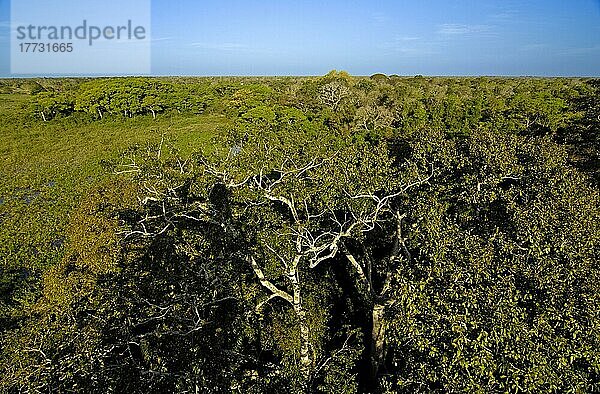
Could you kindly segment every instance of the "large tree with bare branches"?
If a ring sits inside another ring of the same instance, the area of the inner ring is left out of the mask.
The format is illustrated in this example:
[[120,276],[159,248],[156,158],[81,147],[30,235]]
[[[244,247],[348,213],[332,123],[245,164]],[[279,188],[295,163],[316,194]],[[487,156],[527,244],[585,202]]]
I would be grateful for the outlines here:
[[[347,138],[318,134],[307,124],[293,130],[246,133],[241,136],[231,133],[227,142],[210,155],[201,156],[193,163],[179,161],[172,171],[181,173],[173,178],[184,177],[182,184],[165,185],[165,178],[141,169],[134,158],[123,164],[122,172],[140,172],[143,195],[142,204],[159,210],[147,215],[126,232],[126,237],[154,237],[190,222],[220,223],[223,237],[229,237],[238,247],[229,250],[231,256],[245,262],[264,290],[257,295],[255,312],[260,315],[268,303],[276,302],[289,307],[293,314],[296,343],[295,350],[300,389],[306,390],[324,358],[323,350],[311,325],[315,312],[305,298],[320,296],[312,293],[306,278],[324,265],[335,265],[337,270],[346,270],[355,281],[354,287],[362,294],[371,311],[371,332],[367,335],[370,349],[371,375],[375,377],[384,352],[385,324],[383,310],[390,301],[387,295],[395,267],[410,255],[403,243],[402,222],[405,216],[396,203],[397,199],[428,181],[432,175],[432,167],[422,167],[412,162],[396,163],[384,143],[353,143]],[[205,202],[188,202],[177,200],[178,192],[192,180],[199,193],[205,194]],[[363,241],[366,235],[376,230],[389,251],[375,255]]]
[[[131,148],[112,167],[119,182],[105,184],[85,197],[69,221],[68,248],[59,263],[43,274],[37,299],[24,298],[10,290],[1,301],[18,300],[23,309],[0,308],[0,323],[5,327],[0,344],[0,391],[179,392],[384,392],[599,392],[599,291],[600,197],[587,177],[572,168],[574,155],[554,142],[586,141],[579,153],[593,152],[595,118],[592,89],[583,95],[576,114],[566,106],[581,82],[477,79],[357,78],[335,71],[323,78],[247,83],[243,81],[184,87],[175,84],[166,104],[115,101],[96,103],[105,93],[94,90],[87,110],[94,115],[192,110],[199,96],[188,92],[214,92],[218,111],[235,118],[204,151],[187,157],[178,155],[164,138],[154,145]],[[27,280],[17,271],[0,279],[2,289],[16,289],[12,281]],[[575,134],[567,127],[581,115],[586,119]]]

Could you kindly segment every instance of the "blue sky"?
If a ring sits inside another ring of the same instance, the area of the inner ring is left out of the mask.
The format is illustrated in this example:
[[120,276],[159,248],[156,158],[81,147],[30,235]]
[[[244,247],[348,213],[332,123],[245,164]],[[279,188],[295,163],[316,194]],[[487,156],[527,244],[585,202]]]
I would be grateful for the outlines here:
[[[552,76],[600,76],[600,0],[446,1],[368,1],[338,0],[324,1],[248,0],[244,1],[152,0],[152,73],[156,75],[321,75],[332,69],[344,70],[357,75],[368,75],[378,72],[403,75],[529,75]],[[10,9],[9,0],[0,0],[0,76],[10,76],[8,54]]]

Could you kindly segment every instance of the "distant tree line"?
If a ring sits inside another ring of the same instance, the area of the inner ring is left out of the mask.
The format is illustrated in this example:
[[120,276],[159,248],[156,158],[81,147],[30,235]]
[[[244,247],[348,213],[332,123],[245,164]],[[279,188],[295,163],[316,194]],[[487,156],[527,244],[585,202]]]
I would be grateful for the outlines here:
[[38,115],[45,121],[58,117],[65,117],[77,112],[85,113],[96,119],[101,119],[106,115],[129,117],[141,115],[151,115],[155,118],[160,113],[171,111],[197,113],[203,112],[212,99],[209,92],[186,85],[180,85],[154,79],[134,78],[123,78],[121,79],[100,79],[83,83],[77,90],[55,91],[41,91],[36,94],[32,112]]

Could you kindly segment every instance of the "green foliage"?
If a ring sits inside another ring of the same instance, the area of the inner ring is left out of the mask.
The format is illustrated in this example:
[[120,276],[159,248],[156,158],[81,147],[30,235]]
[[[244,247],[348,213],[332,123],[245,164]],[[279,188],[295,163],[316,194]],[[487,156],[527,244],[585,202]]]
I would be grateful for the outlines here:
[[[113,216],[115,204],[127,205],[127,200],[133,198],[132,190],[124,183],[110,184],[90,195],[74,213],[68,235],[69,241],[64,258],[46,271],[41,280],[39,297],[21,300],[22,312],[15,308],[11,314],[13,319],[19,322],[15,329],[3,333],[3,339],[0,388],[5,392],[19,389],[32,390],[41,387],[50,387],[59,391],[70,390],[82,384],[88,376],[94,374],[100,360],[92,360],[94,352],[99,351],[100,341],[99,330],[105,322],[96,320],[101,316],[89,314],[92,309],[100,315],[107,306],[101,306],[97,285],[99,277],[115,271],[116,257],[119,253],[118,240],[115,230],[117,223]],[[99,216],[100,206],[104,207]]]
[[124,78],[120,79],[107,79],[95,80],[82,84],[77,95],[75,110],[84,112],[101,119],[105,113],[127,117],[132,117],[137,115],[150,114],[156,119],[157,114],[169,111],[196,113],[202,113],[206,108],[212,99],[209,92],[196,86],[178,85],[157,79],[139,78]]
[[57,116],[67,116],[73,113],[75,106],[74,97],[69,93],[41,92],[36,95],[33,112],[40,114],[44,121],[49,120]]
[[238,116],[243,114],[252,109],[259,107],[268,107],[272,105],[274,92],[270,87],[260,84],[253,84],[248,86],[243,86],[232,95],[230,101],[230,106],[236,110]]
[[[394,390],[413,392],[447,391],[492,392],[516,391],[535,392],[588,392],[597,390],[598,356],[597,298],[591,287],[598,281],[600,272],[595,265],[600,231],[597,218],[600,214],[599,193],[588,188],[581,176],[568,169],[564,152],[547,140],[528,141],[515,137],[483,132],[459,144],[447,159],[451,160],[426,190],[412,198],[407,208],[411,213],[409,239],[413,263],[404,268],[395,287],[399,302],[390,312],[393,341],[393,367],[397,378],[388,380]],[[435,151],[425,154],[445,156]]]
[[339,82],[347,85],[351,85],[355,79],[349,73],[345,71],[332,70],[324,76],[319,79],[321,84],[325,84],[333,82]]
[[[0,182],[0,391],[97,392],[340,392],[595,392],[600,390],[600,194],[597,188],[598,126],[598,81],[533,79],[356,77],[335,70],[323,77],[258,79],[115,78],[83,81],[36,80],[35,96],[0,96],[3,164]],[[149,144],[150,129],[170,129],[157,143]],[[2,84],[12,92],[27,86],[22,80]],[[99,160],[120,176],[102,174]],[[113,153],[135,143],[118,158]]]

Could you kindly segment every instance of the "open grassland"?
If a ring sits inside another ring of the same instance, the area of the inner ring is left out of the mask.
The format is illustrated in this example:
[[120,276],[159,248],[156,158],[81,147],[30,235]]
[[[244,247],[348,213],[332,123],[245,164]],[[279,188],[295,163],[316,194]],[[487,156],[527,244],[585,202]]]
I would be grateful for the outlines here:
[[43,123],[29,116],[26,109],[33,96],[21,94],[0,94],[0,263],[3,270],[15,268],[34,271],[50,265],[59,258],[64,240],[64,230],[70,212],[82,196],[110,175],[109,170],[101,163],[118,158],[120,153],[132,145],[142,145],[158,139],[164,134],[184,155],[204,145],[227,122],[224,117],[216,115],[164,115],[154,119],[150,116],[141,116],[133,118],[107,118],[101,121],[92,122],[80,119],[58,119]]

